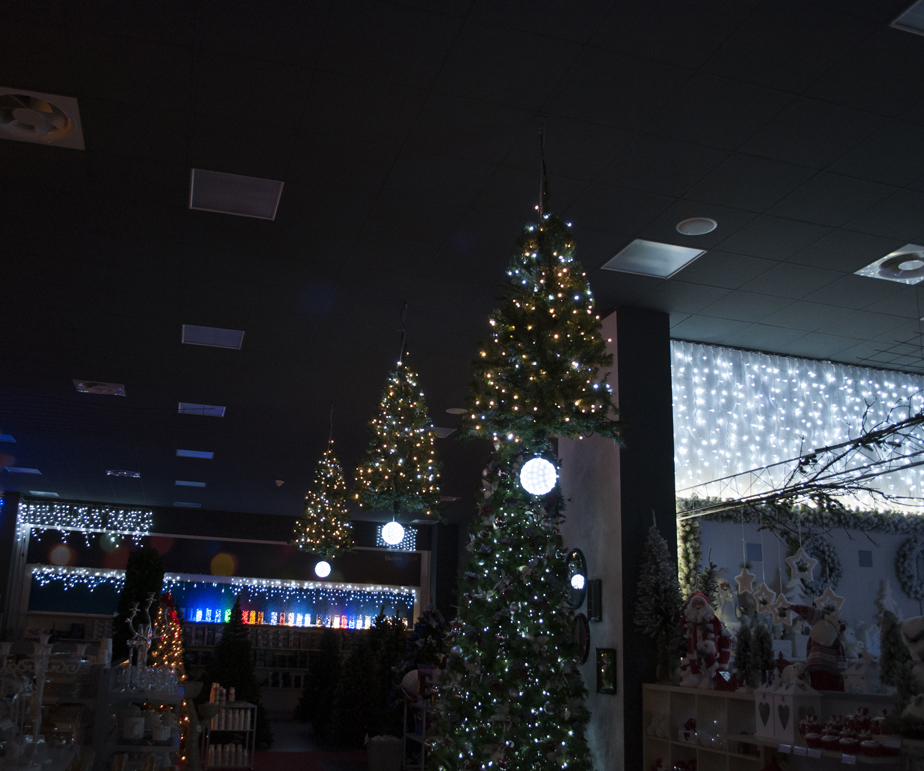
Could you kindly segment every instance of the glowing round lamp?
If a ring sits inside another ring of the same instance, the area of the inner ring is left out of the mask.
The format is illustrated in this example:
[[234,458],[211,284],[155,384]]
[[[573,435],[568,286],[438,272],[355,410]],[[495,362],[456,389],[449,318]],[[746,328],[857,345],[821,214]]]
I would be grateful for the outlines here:
[[523,465],[520,474],[520,483],[527,492],[534,495],[543,495],[549,492],[554,488],[557,478],[557,472],[554,465],[544,458],[534,457]]
[[320,578],[325,578],[329,576],[331,572],[331,565],[326,561],[321,560],[317,563],[315,567],[315,574]]
[[384,542],[391,546],[395,546],[401,543],[405,535],[405,530],[402,525],[394,521],[388,523],[382,528],[381,535]]
[[584,589],[585,585],[585,576],[581,574],[577,573],[572,576],[570,581],[572,588],[578,591]]

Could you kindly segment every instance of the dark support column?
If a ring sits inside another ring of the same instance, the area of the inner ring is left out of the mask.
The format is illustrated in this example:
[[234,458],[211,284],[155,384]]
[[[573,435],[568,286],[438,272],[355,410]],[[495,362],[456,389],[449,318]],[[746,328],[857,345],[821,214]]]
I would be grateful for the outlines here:
[[6,566],[0,569],[0,638],[6,640],[10,638],[6,633],[12,620],[9,617],[11,602],[10,591],[12,586],[18,584],[13,573],[19,569],[19,561],[14,556],[16,541],[16,528],[19,500],[19,492],[5,492],[0,507],[0,566]]
[[625,769],[642,769],[642,739],[644,732],[642,709],[642,683],[654,681],[657,655],[650,639],[639,634],[633,622],[643,546],[655,512],[659,529],[672,551],[676,554],[676,533],[669,317],[666,313],[634,308],[622,308],[617,311],[617,375],[620,416],[628,425],[629,430],[620,455],[623,612],[624,618],[623,634],[625,721]]
[[430,598],[445,620],[450,623],[456,616],[458,599],[459,546],[459,526],[455,524],[438,524],[433,527],[434,533],[434,542],[431,547],[432,562],[431,567],[435,585]]

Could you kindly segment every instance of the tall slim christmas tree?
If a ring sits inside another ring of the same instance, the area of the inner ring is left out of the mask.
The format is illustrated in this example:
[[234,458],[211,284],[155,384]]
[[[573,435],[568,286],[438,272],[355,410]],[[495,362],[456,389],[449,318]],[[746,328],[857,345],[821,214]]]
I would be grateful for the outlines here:
[[356,468],[355,498],[363,508],[388,510],[396,516],[401,513],[429,516],[435,513],[440,496],[439,481],[440,465],[436,459],[435,446],[436,437],[416,375],[400,361],[396,368],[390,373],[380,401],[379,414],[370,421],[370,442],[365,460]]
[[347,506],[348,491],[342,468],[333,451],[332,438],[318,464],[311,489],[305,498],[305,506],[302,516],[297,520],[293,535],[293,543],[303,550],[331,559],[349,550],[352,546],[352,527]]
[[176,671],[178,680],[185,680],[184,650],[181,621],[177,612],[172,594],[166,593],[161,596],[156,618],[154,624],[154,634],[156,641],[151,653],[152,663],[160,666],[173,667]]
[[638,592],[634,620],[637,627],[645,634],[654,639],[658,650],[657,682],[667,682],[676,662],[679,658],[681,645],[680,626],[682,605],[676,567],[673,562],[667,543],[658,531],[656,525],[651,525],[648,538],[643,548],[642,568],[638,586]]
[[450,658],[441,681],[440,726],[433,753],[434,766],[445,771],[498,768],[508,771],[583,770],[593,768],[584,732],[589,713],[584,705],[586,693],[573,640],[573,613],[566,604],[566,554],[558,528],[564,506],[557,484],[547,494],[528,493],[519,480],[523,464],[538,454],[557,467],[549,435],[574,438],[594,432],[617,439],[620,433],[610,390],[600,370],[611,364],[583,270],[573,257],[574,241],[566,224],[547,214],[525,230],[510,268],[503,302],[490,318],[493,337],[480,351],[466,425],[469,436],[492,438],[497,454],[485,474],[485,501],[474,521],[468,547],[468,563],[461,582],[462,600],[449,636]]

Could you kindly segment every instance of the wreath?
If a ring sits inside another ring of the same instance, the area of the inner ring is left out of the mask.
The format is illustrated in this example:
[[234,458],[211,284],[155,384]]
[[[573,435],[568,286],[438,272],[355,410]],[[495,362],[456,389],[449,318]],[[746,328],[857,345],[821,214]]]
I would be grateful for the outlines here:
[[843,576],[843,569],[836,550],[832,544],[816,534],[804,539],[804,547],[809,555],[818,560],[819,564],[816,569],[820,576],[809,582],[805,582],[807,588],[813,595],[818,596],[823,594],[826,587],[830,586],[832,590],[837,588]]
[[924,601],[924,582],[918,569],[918,560],[924,557],[924,539],[917,537],[913,537],[906,540],[898,550],[895,562],[895,569],[898,580],[904,592],[907,596],[920,602]]

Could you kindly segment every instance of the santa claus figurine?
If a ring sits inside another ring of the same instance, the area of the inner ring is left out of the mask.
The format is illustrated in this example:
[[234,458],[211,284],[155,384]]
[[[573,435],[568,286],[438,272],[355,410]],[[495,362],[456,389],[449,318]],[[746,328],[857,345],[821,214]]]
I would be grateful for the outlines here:
[[842,635],[846,627],[835,613],[822,610],[810,605],[793,605],[792,610],[811,625],[807,647],[805,672],[809,675],[811,687],[820,691],[844,691],[844,684],[842,670],[846,668],[847,664]]
[[713,679],[718,671],[726,668],[730,659],[731,637],[709,603],[708,598],[701,592],[697,591],[690,599],[684,609],[681,620],[681,627],[686,643],[686,655],[681,665],[682,679],[684,684],[708,689],[713,687]]

